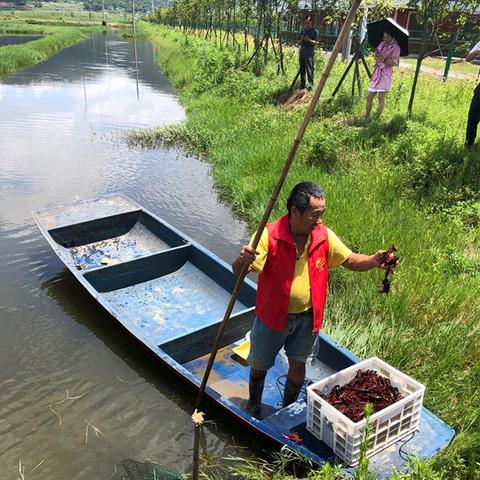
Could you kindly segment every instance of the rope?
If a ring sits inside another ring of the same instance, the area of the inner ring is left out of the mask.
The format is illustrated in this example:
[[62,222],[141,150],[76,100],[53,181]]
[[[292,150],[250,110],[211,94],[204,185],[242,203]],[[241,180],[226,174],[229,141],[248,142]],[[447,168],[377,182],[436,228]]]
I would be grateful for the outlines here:
[[401,459],[405,461],[408,461],[408,456],[416,456],[412,454],[404,451],[404,448],[407,443],[413,439],[417,431],[413,431],[408,437],[406,437],[399,448],[398,453]]

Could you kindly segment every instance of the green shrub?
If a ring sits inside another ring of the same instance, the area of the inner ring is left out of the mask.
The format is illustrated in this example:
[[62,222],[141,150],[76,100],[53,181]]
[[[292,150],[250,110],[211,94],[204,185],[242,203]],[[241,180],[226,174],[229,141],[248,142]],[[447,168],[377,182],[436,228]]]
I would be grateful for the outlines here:
[[199,54],[193,65],[193,89],[194,93],[202,93],[211,89],[217,85],[222,84],[229,70],[233,68],[233,62],[227,52],[218,51],[211,48],[205,48],[199,52]]
[[349,149],[349,143],[354,140],[347,129],[338,130],[333,122],[323,121],[310,130],[308,137],[305,140],[305,147],[307,150],[307,155],[306,159],[309,164],[319,166],[323,171],[331,173],[335,170],[348,168],[348,155],[345,155],[345,149]]

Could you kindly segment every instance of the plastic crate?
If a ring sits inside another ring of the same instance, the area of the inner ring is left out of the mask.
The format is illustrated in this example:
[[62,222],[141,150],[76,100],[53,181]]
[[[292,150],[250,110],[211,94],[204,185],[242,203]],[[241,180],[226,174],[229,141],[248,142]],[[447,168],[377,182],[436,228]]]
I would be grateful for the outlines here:
[[361,442],[366,421],[354,422],[340,412],[317,394],[313,390],[318,390],[325,394],[329,394],[332,388],[337,385],[344,385],[354,378],[358,370],[375,370],[378,374],[390,379],[392,386],[396,387],[404,398],[384,409],[373,414],[370,418],[372,432],[368,440],[367,456],[371,456],[410,433],[416,430],[419,424],[425,386],[399,371],[376,357],[373,357],[342,370],[307,387],[307,429],[316,437],[328,445],[334,452],[340,458],[348,465],[355,466],[359,460]]

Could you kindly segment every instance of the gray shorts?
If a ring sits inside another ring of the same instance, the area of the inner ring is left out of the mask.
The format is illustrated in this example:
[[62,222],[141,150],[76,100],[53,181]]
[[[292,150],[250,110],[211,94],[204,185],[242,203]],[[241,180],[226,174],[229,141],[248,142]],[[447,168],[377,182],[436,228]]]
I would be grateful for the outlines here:
[[285,347],[285,351],[288,358],[299,362],[304,363],[311,354],[315,340],[318,336],[318,332],[312,332],[313,320],[313,313],[311,309],[306,312],[288,315],[286,329],[282,332],[275,331],[262,322],[258,317],[255,317],[250,336],[251,347],[247,361],[252,368],[259,370],[267,370],[274,365],[276,357],[282,347]]

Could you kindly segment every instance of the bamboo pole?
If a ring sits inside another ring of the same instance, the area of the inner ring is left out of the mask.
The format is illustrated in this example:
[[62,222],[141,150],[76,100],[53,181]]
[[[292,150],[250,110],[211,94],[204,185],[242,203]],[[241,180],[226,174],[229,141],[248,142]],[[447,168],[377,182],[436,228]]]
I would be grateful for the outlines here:
[[[270,199],[262,217],[251,245],[255,249],[258,244],[263,231],[271,213],[295,156],[306,129],[310,121],[321,94],[346,37],[349,31],[362,0],[353,0],[350,10],[343,25],[317,87],[311,100],[303,120],[298,130],[295,138],[271,195]],[[202,400],[204,391],[222,338],[245,277],[248,272],[248,265],[244,264],[237,279],[228,305],[223,319],[220,325],[213,345],[212,350],[195,403],[195,408],[198,408]]]
[[194,440],[193,455],[192,480],[199,480],[200,459],[199,454],[199,448],[200,438],[202,426],[197,424],[195,426]]
[[195,425],[193,455],[192,476],[192,480],[199,480],[200,460],[200,441],[203,434],[203,426],[205,414],[203,412],[199,412],[195,410],[191,417],[191,418]]

